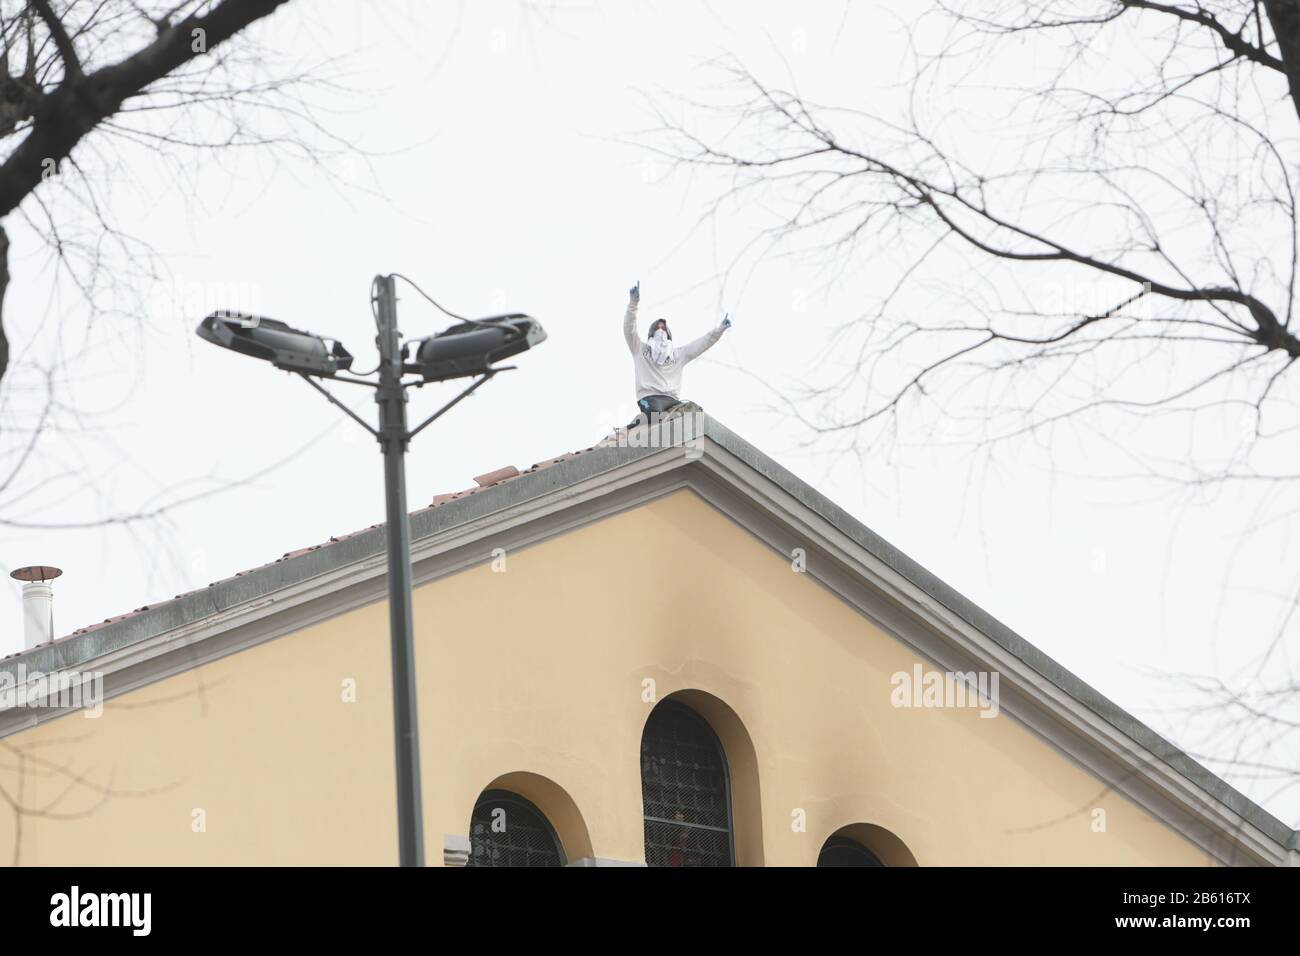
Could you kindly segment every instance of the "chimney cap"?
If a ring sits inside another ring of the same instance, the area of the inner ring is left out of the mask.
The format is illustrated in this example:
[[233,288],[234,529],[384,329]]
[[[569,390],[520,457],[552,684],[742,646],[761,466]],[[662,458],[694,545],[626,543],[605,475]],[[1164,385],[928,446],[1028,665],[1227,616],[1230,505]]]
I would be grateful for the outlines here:
[[42,582],[59,577],[63,573],[61,569],[50,566],[29,566],[11,572],[10,577],[17,580],[28,582]]

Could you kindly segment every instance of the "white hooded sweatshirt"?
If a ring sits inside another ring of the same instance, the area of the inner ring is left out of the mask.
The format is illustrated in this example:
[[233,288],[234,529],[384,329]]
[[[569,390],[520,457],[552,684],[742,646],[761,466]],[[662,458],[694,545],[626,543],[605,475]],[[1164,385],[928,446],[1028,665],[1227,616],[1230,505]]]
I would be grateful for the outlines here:
[[639,300],[631,300],[624,318],[624,334],[634,362],[636,397],[638,401],[650,395],[663,394],[677,399],[682,379],[682,371],[685,365],[702,354],[720,339],[725,329],[720,326],[683,346],[672,348],[672,357],[661,364],[653,360],[651,343],[639,339],[636,329],[636,323]]

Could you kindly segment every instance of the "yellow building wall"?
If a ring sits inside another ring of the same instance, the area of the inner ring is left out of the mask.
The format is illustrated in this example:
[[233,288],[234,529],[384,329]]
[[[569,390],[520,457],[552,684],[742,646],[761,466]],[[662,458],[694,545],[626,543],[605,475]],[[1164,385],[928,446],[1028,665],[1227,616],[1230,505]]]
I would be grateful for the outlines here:
[[[550,813],[571,855],[643,861],[639,742],[651,703],[681,689],[696,689],[723,702],[752,742],[752,756],[729,752],[737,793],[740,862],[812,866],[825,837],[851,823],[875,824],[898,837],[920,864],[1208,864],[1206,854],[1007,717],[980,719],[977,710],[894,708],[890,675],[911,670],[918,657],[688,490],[507,556],[504,573],[485,564],[419,588],[415,594],[426,842],[429,863],[441,862],[443,834],[465,835],[478,792],[503,776]],[[32,864],[388,864],[396,862],[387,615],[378,603],[112,700],[98,720],[69,715],[0,741],[0,861]]]

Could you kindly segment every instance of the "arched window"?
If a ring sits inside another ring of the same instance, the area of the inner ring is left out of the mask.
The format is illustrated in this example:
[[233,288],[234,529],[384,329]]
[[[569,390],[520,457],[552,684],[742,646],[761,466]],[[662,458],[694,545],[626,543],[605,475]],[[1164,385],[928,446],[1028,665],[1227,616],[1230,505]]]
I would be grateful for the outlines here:
[[658,704],[648,719],[642,737],[641,756],[646,864],[650,866],[683,867],[732,866],[734,860],[729,779],[725,756],[717,736],[706,721],[689,708],[672,700]]
[[820,852],[817,867],[879,867],[884,865],[871,851],[855,840],[839,836],[832,836],[824,844]]
[[534,804],[517,794],[503,790],[487,790],[480,795],[472,813],[470,831],[470,854],[466,865],[472,867],[561,867],[565,862],[562,847],[550,823]]

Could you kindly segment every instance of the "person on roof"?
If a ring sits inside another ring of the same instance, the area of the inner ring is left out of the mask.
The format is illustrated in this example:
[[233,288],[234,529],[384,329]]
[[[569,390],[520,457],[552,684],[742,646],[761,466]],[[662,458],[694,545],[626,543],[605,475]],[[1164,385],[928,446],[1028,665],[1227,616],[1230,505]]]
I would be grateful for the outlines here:
[[680,403],[679,393],[684,367],[715,344],[732,324],[728,313],[717,327],[704,335],[680,347],[675,346],[666,319],[659,318],[652,324],[644,342],[637,337],[636,324],[640,295],[639,281],[631,288],[624,320],[624,336],[633,358],[637,404],[640,414],[629,427],[646,422],[651,414],[662,413]]

